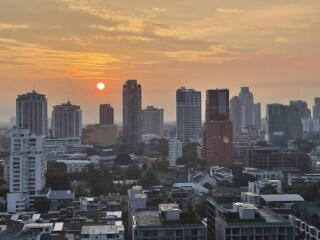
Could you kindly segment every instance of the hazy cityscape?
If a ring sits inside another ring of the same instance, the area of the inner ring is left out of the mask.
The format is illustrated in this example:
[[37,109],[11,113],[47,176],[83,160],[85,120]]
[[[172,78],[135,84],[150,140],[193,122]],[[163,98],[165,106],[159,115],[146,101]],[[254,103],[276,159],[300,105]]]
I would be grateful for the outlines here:
[[[310,31],[318,23],[320,4],[314,0],[309,3],[230,1],[224,5],[205,0],[202,7],[190,0],[182,4],[165,0],[161,3],[149,3],[145,0],[132,2],[53,0],[30,0],[29,4],[6,0],[0,2],[0,240],[303,240],[320,240],[320,107],[318,46],[310,51],[309,47],[320,42],[317,28]],[[249,81],[243,81],[248,72],[253,72]],[[271,43],[265,43],[271,35]],[[109,52],[101,46],[105,43]]]

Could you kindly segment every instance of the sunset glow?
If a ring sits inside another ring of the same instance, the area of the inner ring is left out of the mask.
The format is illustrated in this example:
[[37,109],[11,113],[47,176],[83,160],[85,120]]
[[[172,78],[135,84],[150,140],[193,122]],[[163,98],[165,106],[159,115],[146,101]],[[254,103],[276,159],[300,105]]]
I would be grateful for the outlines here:
[[99,82],[97,85],[97,89],[101,91],[105,89],[105,84],[103,82]]

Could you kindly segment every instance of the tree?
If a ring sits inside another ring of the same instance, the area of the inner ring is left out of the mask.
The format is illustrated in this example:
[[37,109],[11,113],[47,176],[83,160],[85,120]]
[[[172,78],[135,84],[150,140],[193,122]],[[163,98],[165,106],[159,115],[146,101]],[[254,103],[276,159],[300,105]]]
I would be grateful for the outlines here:
[[182,158],[177,159],[177,164],[180,165],[187,165],[187,167],[195,167],[198,161],[197,148],[198,144],[196,143],[188,143],[190,144],[186,144],[183,148],[183,154]]
[[260,191],[260,194],[277,194],[278,192],[276,188],[272,185],[270,184],[265,185]]
[[299,152],[308,153],[310,153],[316,146],[316,144],[306,139],[296,139],[292,144],[294,145]]
[[168,144],[168,140],[164,138],[163,138],[159,140],[159,152],[164,156],[168,156],[169,149]]
[[119,165],[130,165],[132,163],[132,159],[131,158],[128,154],[123,154],[124,153],[117,155],[117,156],[114,161],[114,164]]
[[156,176],[154,171],[150,170],[148,170],[142,177],[141,181],[141,185],[144,187],[148,187],[150,186],[159,184],[159,182]]
[[126,171],[125,175],[126,179],[133,180],[140,179],[141,175],[141,171],[139,167],[139,166],[135,165],[137,164],[133,164],[129,166]]
[[248,182],[252,182],[256,180],[256,179],[253,175],[245,174],[241,174],[239,175],[235,175],[233,179],[234,185],[234,187],[244,187],[248,186]]
[[43,213],[47,213],[49,211],[50,207],[50,201],[49,199],[45,197],[40,197],[42,198],[36,198],[34,202],[34,208],[36,212]]
[[60,163],[55,161],[49,161],[47,166],[46,181],[46,186],[55,190],[63,190],[70,189],[71,185],[70,184],[70,180],[68,176],[67,169],[66,165],[64,163]]

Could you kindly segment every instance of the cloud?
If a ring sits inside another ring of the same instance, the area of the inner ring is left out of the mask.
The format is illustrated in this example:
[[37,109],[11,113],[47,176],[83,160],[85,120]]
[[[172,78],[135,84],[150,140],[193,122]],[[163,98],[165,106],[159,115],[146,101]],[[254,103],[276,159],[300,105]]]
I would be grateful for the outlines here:
[[10,24],[0,23],[0,31],[3,30],[10,30],[15,31],[29,28],[29,26],[25,24]]
[[288,38],[284,37],[278,37],[273,40],[278,43],[283,43],[288,42]]
[[243,11],[243,9],[231,8],[218,8],[217,7],[216,12],[221,13],[229,14],[238,13]]

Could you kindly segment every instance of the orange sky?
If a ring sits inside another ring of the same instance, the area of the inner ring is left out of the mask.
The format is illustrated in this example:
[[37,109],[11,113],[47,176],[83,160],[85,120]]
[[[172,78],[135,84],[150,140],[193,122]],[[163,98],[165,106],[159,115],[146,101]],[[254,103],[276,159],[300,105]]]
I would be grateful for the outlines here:
[[[278,102],[287,103],[289,99],[306,99],[311,106],[313,97],[320,95],[320,0],[293,1],[289,0],[215,0],[186,0],[182,1],[162,0],[157,1],[143,0],[30,0],[26,1],[10,0],[0,0],[0,121],[6,121],[15,114],[15,99],[18,94],[34,89],[47,95],[51,113],[51,106],[70,99],[73,103],[81,105],[84,110],[84,122],[95,122],[98,118],[98,103],[110,103],[115,107],[116,119],[121,120],[121,86],[126,79],[138,79],[143,88],[143,106],[154,105],[165,109],[165,119],[175,120],[175,90],[182,86],[203,90],[203,101],[206,88],[230,88],[231,96],[238,93],[240,86],[250,86],[255,95],[255,100],[263,103]],[[95,84],[100,81],[106,82],[107,90],[103,92],[96,91]]]

